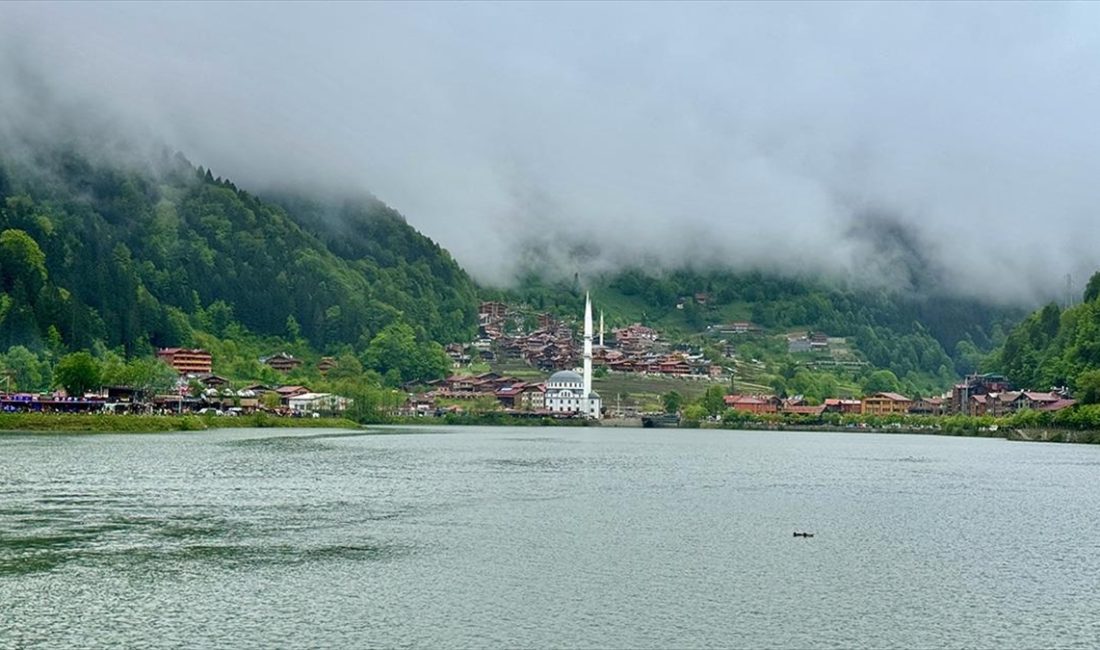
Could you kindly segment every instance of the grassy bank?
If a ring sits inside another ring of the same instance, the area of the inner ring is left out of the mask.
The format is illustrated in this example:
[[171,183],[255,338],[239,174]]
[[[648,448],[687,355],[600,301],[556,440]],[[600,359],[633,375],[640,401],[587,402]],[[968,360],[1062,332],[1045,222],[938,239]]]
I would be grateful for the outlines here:
[[149,433],[183,431],[199,431],[218,428],[360,428],[351,420],[335,418],[282,418],[261,414],[242,417],[202,417],[194,415],[165,415],[161,416],[127,415],[81,414],[0,413],[0,432],[83,433]]

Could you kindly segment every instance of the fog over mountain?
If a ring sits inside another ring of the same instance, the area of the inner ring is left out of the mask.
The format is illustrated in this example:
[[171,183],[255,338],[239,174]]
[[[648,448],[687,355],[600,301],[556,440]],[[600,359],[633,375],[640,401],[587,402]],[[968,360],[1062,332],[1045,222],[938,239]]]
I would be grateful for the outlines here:
[[0,108],[7,128],[21,129],[52,109],[154,136],[246,187],[301,185],[372,192],[454,253],[459,262],[485,283],[507,283],[525,265],[573,275],[643,263],[655,268],[688,265],[825,273],[906,287],[936,285],[966,294],[1025,302],[1063,295],[1067,272],[1079,287],[1100,265],[1100,128],[1100,6],[1089,4],[433,4],[0,4]]

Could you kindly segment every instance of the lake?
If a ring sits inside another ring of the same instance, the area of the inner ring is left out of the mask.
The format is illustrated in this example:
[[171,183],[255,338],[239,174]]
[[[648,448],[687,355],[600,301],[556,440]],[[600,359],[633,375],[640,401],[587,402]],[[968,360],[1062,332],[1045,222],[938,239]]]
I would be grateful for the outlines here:
[[0,435],[0,647],[534,647],[1096,647],[1100,641],[1095,597],[1100,575],[1100,447],[982,439],[871,434],[564,428],[450,428],[361,432],[257,429],[154,435]]

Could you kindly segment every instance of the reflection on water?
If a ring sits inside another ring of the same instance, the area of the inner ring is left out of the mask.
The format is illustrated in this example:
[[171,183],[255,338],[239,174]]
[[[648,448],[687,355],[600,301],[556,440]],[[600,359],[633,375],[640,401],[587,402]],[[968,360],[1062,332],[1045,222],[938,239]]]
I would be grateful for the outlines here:
[[[1094,487],[1100,451],[1090,447],[896,435],[569,429],[528,430],[500,428],[386,433],[244,430],[172,435],[0,437],[0,647],[216,647],[333,646],[834,647],[838,646],[1093,647],[1100,637],[1091,599],[1100,580],[1100,500]],[[814,538],[795,538],[791,531],[813,531]]]

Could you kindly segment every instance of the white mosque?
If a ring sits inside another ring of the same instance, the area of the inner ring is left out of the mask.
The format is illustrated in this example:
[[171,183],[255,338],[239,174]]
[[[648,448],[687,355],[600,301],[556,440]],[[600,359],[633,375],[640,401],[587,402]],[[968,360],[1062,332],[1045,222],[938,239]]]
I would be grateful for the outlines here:
[[554,373],[547,381],[545,395],[545,407],[548,411],[567,413],[581,413],[592,419],[599,419],[601,415],[601,398],[592,388],[592,345],[593,331],[591,302],[590,297],[586,293],[584,323],[583,376],[574,371],[565,370]]

